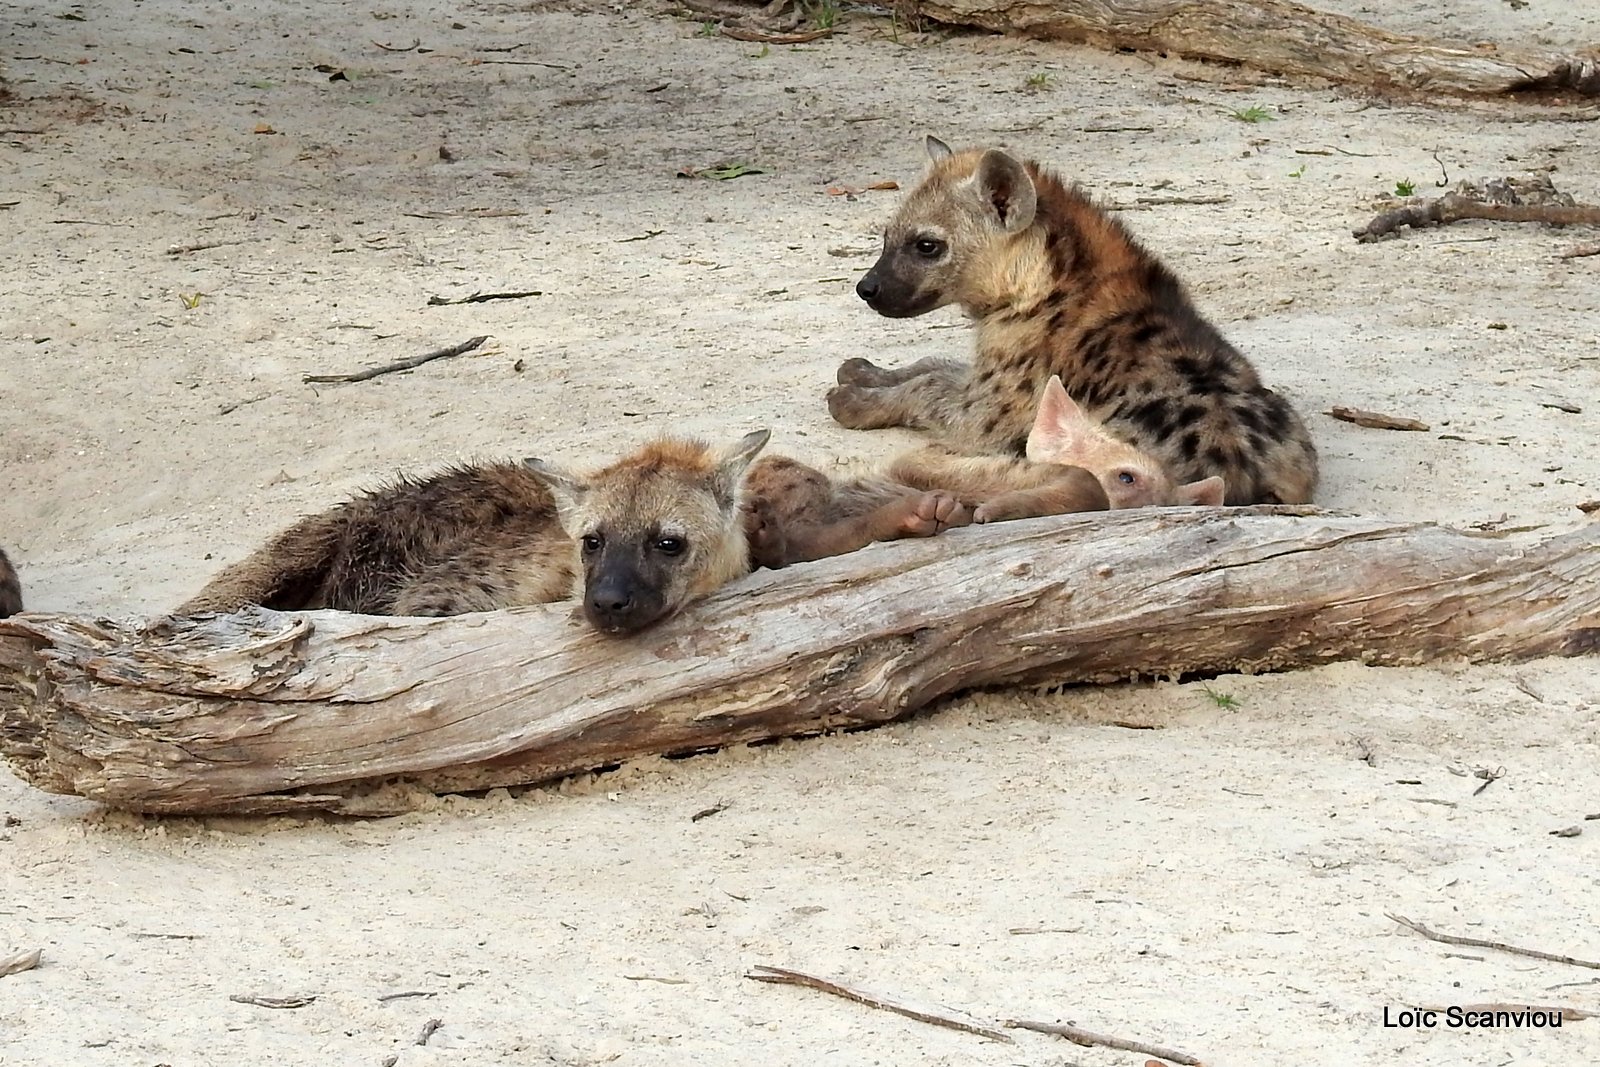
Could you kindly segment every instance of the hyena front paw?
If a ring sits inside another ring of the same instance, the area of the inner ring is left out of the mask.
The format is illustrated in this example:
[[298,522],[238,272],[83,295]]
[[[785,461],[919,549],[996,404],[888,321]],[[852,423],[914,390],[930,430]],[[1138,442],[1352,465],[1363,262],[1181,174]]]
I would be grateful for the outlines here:
[[972,520],[972,513],[960,500],[948,493],[933,490],[907,499],[905,512],[900,520],[898,528],[899,535],[905,537],[922,537],[933,536],[947,529],[968,525]]
[[865,358],[855,357],[843,362],[838,369],[835,380],[841,385],[855,385],[872,387],[890,384],[888,380],[890,372],[877,366]]
[[870,387],[855,385],[838,385],[827,393],[827,404],[831,415],[837,423],[847,428],[860,430],[881,428],[898,424],[897,420],[888,413],[878,390]]
[[769,502],[764,499],[758,498],[745,501],[741,506],[752,568],[780,568],[787,562],[787,540],[782,526]]

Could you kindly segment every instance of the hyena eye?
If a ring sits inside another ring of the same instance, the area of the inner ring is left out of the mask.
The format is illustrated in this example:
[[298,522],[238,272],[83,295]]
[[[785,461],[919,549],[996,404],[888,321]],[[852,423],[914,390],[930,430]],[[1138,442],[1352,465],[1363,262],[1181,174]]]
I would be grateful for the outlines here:
[[686,543],[684,539],[672,536],[665,536],[657,539],[654,544],[655,549],[664,555],[671,556],[678,556],[686,549]]
[[916,253],[922,257],[932,259],[942,256],[946,250],[947,246],[945,242],[932,237],[925,237],[914,240],[913,246]]
[[580,541],[583,553],[587,555],[591,555],[600,551],[603,545],[603,540],[600,535],[591,533],[581,536]]
[[1134,473],[1126,470],[1119,471],[1117,475],[1119,482],[1126,485],[1132,485],[1136,483],[1137,479]]

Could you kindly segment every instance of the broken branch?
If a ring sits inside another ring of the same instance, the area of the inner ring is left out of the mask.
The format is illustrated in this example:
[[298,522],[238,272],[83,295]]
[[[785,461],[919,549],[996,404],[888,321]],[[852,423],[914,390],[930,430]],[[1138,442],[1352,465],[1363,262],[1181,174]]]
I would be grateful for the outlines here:
[[1134,1040],[1121,1038],[1081,1029],[1075,1026],[1023,1020],[1011,1020],[1005,1024],[1010,1027],[1058,1036],[1084,1047],[1101,1047],[1153,1056],[1187,1067],[1203,1067],[1202,1060],[1183,1052]]
[[1401,431],[1429,431],[1430,425],[1411,418],[1386,415],[1343,406],[1334,406],[1327,413],[1331,418],[1367,428]]
[[1015,1041],[992,1023],[986,1023],[960,1012],[938,1005],[915,1002],[891,995],[873,992],[791,969],[762,965],[748,971],[745,977],[762,982],[802,986],[828,993],[871,1007],[889,1011],[929,1024],[971,1033],[1009,1044]]
[[456,345],[352,374],[306,375],[302,378],[305,383],[351,383],[365,381],[383,375],[413,369],[435,360],[459,355],[475,350],[488,340],[489,335],[481,335]]
[[28,951],[20,952],[6,958],[0,958],[0,977],[4,977],[33,969],[39,966],[42,959],[42,948]]
[[1600,962],[1585,960],[1565,955],[1551,953],[1540,950],[1523,948],[1496,941],[1446,934],[1435,931],[1422,924],[1393,913],[1385,913],[1389,919],[1433,941],[1458,946],[1492,949],[1530,958],[1600,970]]
[[478,303],[500,300],[518,299],[542,296],[542,291],[503,291],[505,292],[474,293],[466,297],[452,299],[436,296],[430,296],[427,301],[427,306],[445,306]]
[[1395,235],[1403,226],[1418,229],[1466,220],[1485,220],[1507,222],[1532,222],[1556,225],[1600,225],[1600,207],[1587,205],[1490,203],[1457,193],[1449,193],[1442,197],[1424,200],[1381,213],[1363,227],[1352,232],[1358,241],[1367,243]]
[[1318,10],[1287,0],[917,0],[909,5],[917,16],[941,22],[1039,38],[1089,44],[1106,49],[1151,52],[1241,64],[1255,69],[1378,87],[1453,93],[1499,95],[1532,90],[1571,90],[1587,95],[1600,95],[1600,60],[1546,49],[1499,46],[1484,49],[1467,42],[1440,41],[1387,31],[1352,18]]

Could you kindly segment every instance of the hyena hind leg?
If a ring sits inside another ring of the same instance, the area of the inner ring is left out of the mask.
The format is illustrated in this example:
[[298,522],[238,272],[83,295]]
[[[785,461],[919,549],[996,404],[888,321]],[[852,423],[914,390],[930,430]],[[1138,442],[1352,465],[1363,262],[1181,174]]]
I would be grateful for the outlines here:
[[890,385],[876,386],[849,384],[837,385],[827,393],[829,412],[838,424],[851,429],[874,429],[894,427],[938,431],[951,429],[959,424],[970,368],[963,364],[946,361],[918,375]]

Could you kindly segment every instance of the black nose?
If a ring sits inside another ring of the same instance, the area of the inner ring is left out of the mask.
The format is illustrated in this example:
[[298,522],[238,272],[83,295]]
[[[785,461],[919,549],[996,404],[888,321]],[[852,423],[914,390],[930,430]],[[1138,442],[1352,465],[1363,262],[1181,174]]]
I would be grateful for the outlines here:
[[857,295],[865,301],[870,302],[878,296],[879,288],[878,280],[874,272],[869,272],[858,281],[856,288]]
[[604,616],[618,616],[626,614],[633,606],[634,600],[631,594],[625,590],[610,588],[595,591],[589,598],[589,605],[592,610]]

